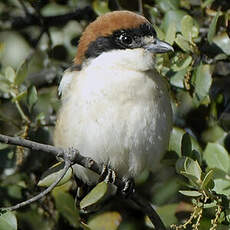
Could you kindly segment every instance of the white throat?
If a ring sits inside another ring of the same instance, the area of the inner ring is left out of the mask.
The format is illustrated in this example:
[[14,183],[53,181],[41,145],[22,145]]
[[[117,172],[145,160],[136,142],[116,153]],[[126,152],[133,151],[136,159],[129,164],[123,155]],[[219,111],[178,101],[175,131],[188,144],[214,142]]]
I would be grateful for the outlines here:
[[[81,73],[85,71],[90,71],[92,76],[95,81],[98,70],[100,74],[104,72],[99,78],[104,76],[106,71],[110,77],[106,77],[108,81],[112,76],[112,72],[117,73],[119,70],[122,73],[129,71],[143,72],[154,69],[154,59],[152,53],[142,48],[138,48],[136,49],[114,50],[107,52],[102,53],[102,54],[95,58],[91,58],[86,61],[83,65]],[[60,96],[61,94],[63,99],[70,87],[72,80],[81,72],[67,70],[64,75],[60,83],[58,91]]]
[[112,51],[102,53],[102,54],[95,58],[90,59],[83,65],[83,69],[84,67],[93,66],[102,66],[102,68],[106,67],[107,68],[112,68],[116,67],[128,69],[136,71],[146,71],[154,68],[154,63],[153,54],[150,52],[142,48],[138,48],[136,49],[112,50]]

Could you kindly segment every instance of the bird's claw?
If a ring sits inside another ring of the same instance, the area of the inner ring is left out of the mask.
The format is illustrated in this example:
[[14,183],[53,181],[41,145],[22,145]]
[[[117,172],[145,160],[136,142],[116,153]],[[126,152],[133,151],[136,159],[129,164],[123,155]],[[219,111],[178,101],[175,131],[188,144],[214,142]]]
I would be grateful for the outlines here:
[[105,165],[103,165],[102,173],[101,174],[98,181],[99,182],[105,181],[106,183],[110,183],[114,184],[116,179],[116,175],[115,171],[109,168]]
[[[116,180],[116,175],[115,171],[109,168],[105,165],[103,165],[103,169],[98,181],[98,183],[104,181],[107,183],[109,183],[114,184]],[[124,185],[124,187],[119,189],[119,192],[122,196],[127,197],[133,193],[135,192],[135,184],[133,179],[132,178],[128,178],[124,177],[123,179]]]
[[134,193],[135,191],[135,184],[133,179],[131,178],[125,178],[124,176],[123,180],[124,182],[124,186],[121,190],[121,192],[122,196],[127,197]]

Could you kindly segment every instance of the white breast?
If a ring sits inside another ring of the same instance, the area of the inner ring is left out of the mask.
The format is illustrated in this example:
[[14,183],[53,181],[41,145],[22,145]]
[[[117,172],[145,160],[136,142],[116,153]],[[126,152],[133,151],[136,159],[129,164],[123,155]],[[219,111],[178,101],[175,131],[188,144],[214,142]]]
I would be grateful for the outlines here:
[[[81,154],[92,158],[98,162],[107,164],[115,170],[119,175],[129,177],[134,177],[146,168],[154,169],[159,162],[168,145],[169,136],[171,128],[172,116],[170,101],[166,81],[153,70],[140,71],[120,65],[100,65],[95,61],[81,71],[76,78],[73,78],[70,89],[65,96],[66,99],[60,111],[55,131],[54,141],[56,146],[68,147],[72,146],[80,150]],[[76,175],[89,184],[95,182],[97,176],[80,166],[75,166]]]

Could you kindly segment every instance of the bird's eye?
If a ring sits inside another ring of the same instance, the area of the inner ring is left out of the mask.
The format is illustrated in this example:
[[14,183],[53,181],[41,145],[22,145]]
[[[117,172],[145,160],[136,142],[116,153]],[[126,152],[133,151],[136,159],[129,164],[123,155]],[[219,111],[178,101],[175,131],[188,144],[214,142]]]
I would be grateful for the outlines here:
[[122,34],[119,39],[120,39],[120,40],[124,45],[128,45],[132,44],[133,40],[131,36],[126,35]]

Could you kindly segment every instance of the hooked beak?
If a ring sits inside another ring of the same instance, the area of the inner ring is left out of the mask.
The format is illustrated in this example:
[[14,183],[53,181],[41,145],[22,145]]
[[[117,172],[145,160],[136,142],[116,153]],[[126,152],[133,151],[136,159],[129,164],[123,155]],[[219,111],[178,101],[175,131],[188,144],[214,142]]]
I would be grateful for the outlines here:
[[162,41],[158,39],[155,39],[154,42],[151,42],[145,45],[144,48],[149,51],[153,53],[165,53],[170,51],[174,51],[173,47],[169,44],[166,42]]

